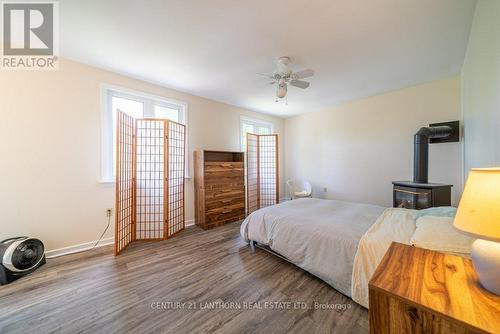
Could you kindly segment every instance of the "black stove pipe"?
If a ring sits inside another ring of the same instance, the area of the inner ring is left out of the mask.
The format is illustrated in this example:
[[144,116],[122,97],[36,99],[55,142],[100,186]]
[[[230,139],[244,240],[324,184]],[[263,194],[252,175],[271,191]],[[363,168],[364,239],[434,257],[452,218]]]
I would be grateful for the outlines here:
[[414,172],[413,183],[421,183],[425,184],[428,183],[428,164],[429,140],[432,138],[443,138],[447,137],[452,134],[453,130],[450,126],[437,126],[433,127],[422,127],[414,136]]

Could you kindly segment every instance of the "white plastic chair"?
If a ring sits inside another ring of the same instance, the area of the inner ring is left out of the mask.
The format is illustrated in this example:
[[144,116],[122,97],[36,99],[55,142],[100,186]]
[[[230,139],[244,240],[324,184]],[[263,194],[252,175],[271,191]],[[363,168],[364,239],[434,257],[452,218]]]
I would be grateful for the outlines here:
[[304,198],[312,197],[312,188],[311,184],[307,181],[303,180],[289,180],[286,182],[291,199]]

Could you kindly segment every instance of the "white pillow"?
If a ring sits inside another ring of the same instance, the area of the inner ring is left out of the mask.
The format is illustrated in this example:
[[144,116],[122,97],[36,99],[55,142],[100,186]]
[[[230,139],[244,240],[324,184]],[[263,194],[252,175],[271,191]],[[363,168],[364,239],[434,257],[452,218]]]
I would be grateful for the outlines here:
[[423,248],[438,251],[452,253],[470,254],[472,244],[475,239],[472,238],[461,233],[453,227],[453,218],[449,217],[429,216],[424,216],[416,220],[416,229],[410,241],[412,245]]

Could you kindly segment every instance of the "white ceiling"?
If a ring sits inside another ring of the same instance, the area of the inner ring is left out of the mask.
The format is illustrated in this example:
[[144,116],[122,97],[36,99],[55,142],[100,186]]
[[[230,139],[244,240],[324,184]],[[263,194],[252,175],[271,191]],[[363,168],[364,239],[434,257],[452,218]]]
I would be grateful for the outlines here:
[[[65,57],[215,100],[283,117],[313,111],[347,101],[458,74],[462,65],[476,1],[472,0],[237,0],[135,0],[61,0],[60,7],[61,56]],[[274,89],[265,78],[257,76],[256,72],[271,73],[275,68],[276,58],[283,55],[291,56],[297,63],[296,69],[311,68],[317,72],[307,90],[289,87],[288,104],[274,102]]]

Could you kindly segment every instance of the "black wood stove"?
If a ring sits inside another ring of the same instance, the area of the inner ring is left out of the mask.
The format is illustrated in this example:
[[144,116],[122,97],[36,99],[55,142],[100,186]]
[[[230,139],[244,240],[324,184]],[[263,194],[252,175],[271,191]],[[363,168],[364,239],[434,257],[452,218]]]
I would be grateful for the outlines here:
[[428,183],[428,154],[429,144],[449,142],[457,142],[460,140],[459,133],[459,121],[452,121],[454,122],[436,123],[422,128],[414,135],[414,172],[413,181],[393,181],[393,206],[411,209],[423,209],[431,207],[443,206],[447,206],[451,205],[451,188],[453,185],[448,184]]

